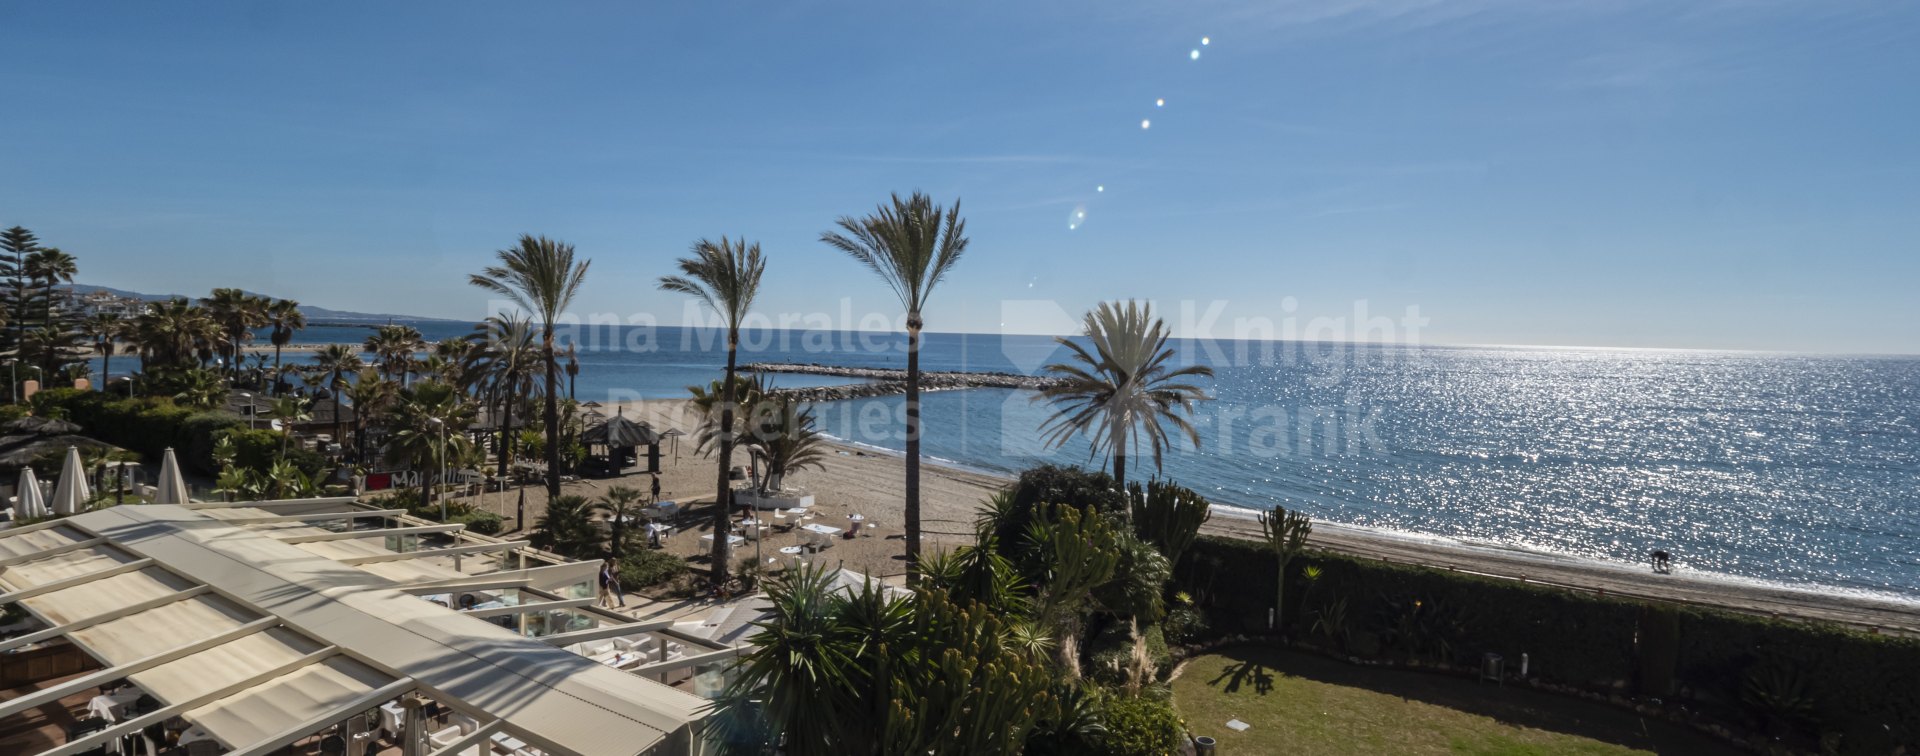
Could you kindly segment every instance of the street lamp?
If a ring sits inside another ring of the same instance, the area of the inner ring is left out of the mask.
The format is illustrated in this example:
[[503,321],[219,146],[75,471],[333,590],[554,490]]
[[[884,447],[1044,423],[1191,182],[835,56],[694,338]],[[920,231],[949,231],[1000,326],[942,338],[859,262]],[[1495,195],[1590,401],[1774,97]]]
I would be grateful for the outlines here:
[[17,377],[17,370],[18,358],[11,358],[7,361],[10,369],[11,403],[17,404],[19,400],[18,392],[19,388],[19,383]]
[[246,413],[248,417],[250,430],[256,429],[255,419],[257,415],[256,409],[253,402],[253,397],[250,393],[242,392],[239,396],[244,399],[246,403]]
[[447,522],[447,507],[444,495],[439,489],[445,472],[446,424],[439,418],[430,416],[429,421],[439,428],[440,438],[440,443],[436,451],[436,469],[435,484],[432,489],[440,501],[441,517],[441,522]]

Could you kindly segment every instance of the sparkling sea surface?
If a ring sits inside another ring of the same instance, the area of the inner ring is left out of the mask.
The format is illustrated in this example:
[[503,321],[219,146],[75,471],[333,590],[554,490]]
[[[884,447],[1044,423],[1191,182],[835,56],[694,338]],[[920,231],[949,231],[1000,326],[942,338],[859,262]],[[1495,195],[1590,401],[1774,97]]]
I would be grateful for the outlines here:
[[[1165,457],[1162,473],[1227,505],[1298,508],[1319,519],[1410,534],[1624,563],[1643,563],[1650,549],[1665,548],[1683,569],[1778,584],[1817,586],[1920,601],[1920,358],[1819,356],[1667,350],[1370,346],[1221,340],[1175,342],[1181,359],[1214,367],[1213,400],[1194,418],[1201,445],[1180,444]],[[1041,445],[1037,429],[1050,412],[1020,391],[983,389],[925,394],[926,455],[937,460],[993,472],[1013,472],[1041,461],[1085,463],[1088,447],[1076,441],[1056,450]],[[582,334],[578,396],[602,401],[685,397],[685,386],[716,378],[724,361],[717,337],[664,328],[645,341],[620,328]],[[741,360],[905,367],[904,335],[769,331],[747,335]],[[921,363],[927,369],[1034,372],[1063,353],[1050,337],[929,333]],[[824,431],[849,442],[901,449],[900,396],[839,402],[818,409]],[[360,342],[369,331],[356,328],[310,328],[296,340]],[[417,322],[429,340],[463,335],[470,325]],[[1136,480],[1152,473],[1151,458],[1135,456],[1129,474]],[[818,385],[844,380],[787,375],[781,385]]]

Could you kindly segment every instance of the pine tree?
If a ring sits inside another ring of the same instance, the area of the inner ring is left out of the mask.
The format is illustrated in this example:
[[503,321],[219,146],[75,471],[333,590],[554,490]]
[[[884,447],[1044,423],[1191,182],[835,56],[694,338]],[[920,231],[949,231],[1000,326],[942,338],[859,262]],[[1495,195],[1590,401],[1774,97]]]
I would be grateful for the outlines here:
[[33,311],[33,290],[27,269],[27,258],[39,249],[38,238],[25,227],[15,226],[0,233],[0,310],[4,311],[6,327],[0,334],[0,350],[11,356],[16,355],[30,324],[29,314]]

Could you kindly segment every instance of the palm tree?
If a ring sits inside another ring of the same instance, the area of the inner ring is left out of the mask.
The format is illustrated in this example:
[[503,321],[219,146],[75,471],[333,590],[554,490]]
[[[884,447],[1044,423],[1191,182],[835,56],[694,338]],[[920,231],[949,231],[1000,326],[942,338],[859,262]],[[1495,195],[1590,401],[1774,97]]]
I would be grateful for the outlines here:
[[398,380],[403,387],[408,383],[408,379],[413,371],[414,354],[426,348],[426,342],[418,330],[411,326],[391,324],[381,327],[363,343],[365,350],[374,355],[383,373]]
[[[274,359],[275,373],[279,373],[281,368],[282,350],[298,331],[302,330],[308,325],[305,314],[297,301],[282,299],[272,302],[266,309],[264,315],[265,324],[270,328],[270,340],[275,349]],[[276,377],[272,389],[277,393],[280,381]]]
[[626,523],[630,519],[637,520],[644,516],[643,503],[646,495],[640,490],[624,486],[610,486],[597,506],[606,510],[610,518],[610,540],[609,555],[617,561],[621,558],[624,545]]
[[117,314],[101,312],[87,318],[80,322],[80,333],[91,342],[94,352],[103,357],[101,390],[107,390],[106,384],[111,380],[110,365],[111,357],[116,352],[119,339],[127,333],[129,324]]
[[334,404],[334,423],[333,434],[335,439],[344,441],[341,425],[341,410],[345,376],[349,373],[357,373],[363,365],[360,355],[354,348],[345,344],[333,343],[323,346],[315,352],[314,363],[316,369],[324,373],[330,374],[330,379],[325,384],[333,396]]
[[540,319],[542,328],[541,351],[546,370],[544,419],[546,434],[547,485],[549,500],[561,496],[560,476],[559,419],[555,333],[557,317],[568,308],[584,281],[592,260],[576,261],[573,245],[541,237],[522,235],[516,247],[497,252],[499,264],[469,277],[471,285],[505,296],[517,306]]
[[178,369],[194,366],[199,362],[199,355],[220,339],[220,329],[206,309],[191,304],[187,299],[177,298],[154,304],[134,321],[132,339],[141,361],[142,371]]
[[293,425],[312,420],[310,409],[311,400],[302,396],[281,396],[273,399],[267,414],[270,419],[277,420],[281,423],[281,440],[279,457],[285,459],[288,442],[293,433]]
[[530,539],[534,547],[577,559],[591,558],[598,549],[600,541],[599,535],[589,521],[588,515],[593,506],[584,496],[564,495],[549,500],[546,510],[537,521],[536,530]]
[[476,326],[474,332],[467,337],[472,344],[468,354],[469,372],[475,374],[485,391],[494,397],[500,409],[498,440],[498,477],[507,477],[512,460],[513,445],[510,438],[516,405],[534,392],[534,369],[538,362],[538,354],[534,345],[530,319],[523,315],[494,315]]
[[817,430],[814,409],[787,396],[778,394],[764,394],[762,399],[751,407],[746,431],[749,436],[745,442],[756,457],[763,461],[766,471],[763,489],[775,491],[781,490],[784,476],[808,468],[822,469],[828,453],[824,436]]
[[1076,434],[1086,436],[1095,455],[1105,451],[1111,455],[1115,483],[1124,487],[1128,449],[1144,437],[1150,447],[1157,471],[1170,441],[1163,422],[1184,433],[1197,448],[1198,433],[1183,415],[1192,413],[1195,403],[1209,399],[1200,387],[1184,379],[1213,376],[1211,367],[1196,365],[1174,369],[1169,364],[1176,352],[1167,346],[1169,335],[1164,323],[1152,315],[1150,306],[1131,301],[1124,304],[1103,303],[1084,317],[1084,336],[1092,350],[1064,337],[1056,340],[1071,352],[1070,363],[1047,364],[1042,371],[1060,379],[1059,383],[1041,390],[1033,400],[1052,402],[1059,410],[1041,427],[1048,443],[1057,447]]
[[163,382],[177,387],[173,397],[176,402],[195,408],[210,408],[219,404],[226,397],[226,388],[220,375],[208,369],[195,367],[165,374],[169,378]]
[[682,275],[661,277],[659,289],[690,295],[699,299],[723,318],[727,331],[727,356],[721,401],[718,472],[714,518],[713,579],[716,584],[725,584],[728,575],[730,550],[727,537],[732,496],[729,474],[734,443],[735,387],[740,327],[757,294],[765,266],[759,245],[742,240],[732,242],[723,236],[718,243],[702,238],[691,247],[692,256],[676,261]]
[[908,338],[908,375],[906,400],[906,470],[905,493],[906,547],[910,580],[917,579],[921,540],[920,473],[921,467],[920,380],[919,355],[923,326],[923,309],[932,290],[962,256],[969,242],[957,199],[951,210],[944,210],[923,193],[916,192],[904,200],[897,194],[866,218],[841,217],[837,223],[841,231],[822,233],[821,241],[844,252],[873,271],[896,293],[905,309]]
[[[389,426],[391,430],[386,443],[387,456],[392,460],[409,464],[414,470],[435,469],[436,476],[443,473],[449,461],[469,453],[471,443],[465,432],[472,420],[472,408],[454,386],[432,379],[424,380],[400,391]],[[422,473],[422,507],[432,505],[431,493],[440,481]]]
[[369,422],[383,413],[397,393],[395,385],[374,368],[362,368],[352,383],[337,388],[338,395],[348,399],[355,412],[354,419],[355,442],[357,450],[356,458],[363,463],[369,458],[365,433]]
[[219,326],[227,355],[230,359],[230,378],[238,379],[241,365],[240,346],[252,338],[252,329],[265,323],[267,307],[264,300],[235,288],[215,288],[209,297],[201,298],[200,303]]
[[[720,430],[721,412],[728,404],[729,382],[718,378],[705,386],[687,386],[690,396],[689,405],[700,419],[694,433],[695,453],[706,454],[717,448],[721,435]],[[761,377],[757,375],[736,375],[731,383],[732,405],[738,408],[749,408],[757,405],[766,391],[766,387]],[[736,413],[732,428],[737,437],[745,431],[744,413]]]

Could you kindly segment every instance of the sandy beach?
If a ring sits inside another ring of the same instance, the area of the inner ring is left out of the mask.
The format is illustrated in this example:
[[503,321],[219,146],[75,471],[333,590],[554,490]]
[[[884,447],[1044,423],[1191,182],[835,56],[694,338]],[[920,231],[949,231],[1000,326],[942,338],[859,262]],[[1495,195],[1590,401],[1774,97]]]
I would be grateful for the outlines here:
[[[1635,598],[1711,606],[1771,616],[1820,619],[1881,630],[1920,634],[1920,614],[1914,604],[1831,591],[1790,588],[1687,572],[1683,567],[1670,575],[1654,575],[1646,568],[1428,538],[1411,537],[1319,522],[1310,543],[1315,548],[1400,563],[1415,564]],[[904,574],[903,465],[901,457],[838,444],[822,470],[807,470],[789,477],[788,484],[815,495],[814,521],[843,528],[851,514],[867,517],[867,537],[839,540],[820,557],[853,570],[885,578]],[[923,468],[923,523],[926,549],[936,551],[968,543],[981,502],[1009,481],[1005,478],[929,464]],[[710,532],[709,516],[716,476],[715,463],[694,453],[692,441],[682,438],[678,454],[663,448],[662,497],[688,505],[694,511],[682,519],[683,530],[667,542],[667,549],[703,564],[710,544],[699,537]],[[648,421],[658,428],[692,429],[695,424],[682,400],[656,400],[603,407],[602,411]],[[1203,533],[1256,540],[1260,530],[1250,511],[1218,506]],[[616,484],[647,489],[647,475],[630,475],[622,479],[585,480],[566,484],[567,492],[596,498]],[[763,560],[774,557],[780,547],[799,544],[799,537],[790,532],[774,534],[759,545]],[[490,494],[480,505],[509,517],[509,528],[515,504],[510,494]],[[544,490],[527,488],[529,523],[544,507]],[[735,561],[754,553],[754,542],[736,549]]]

